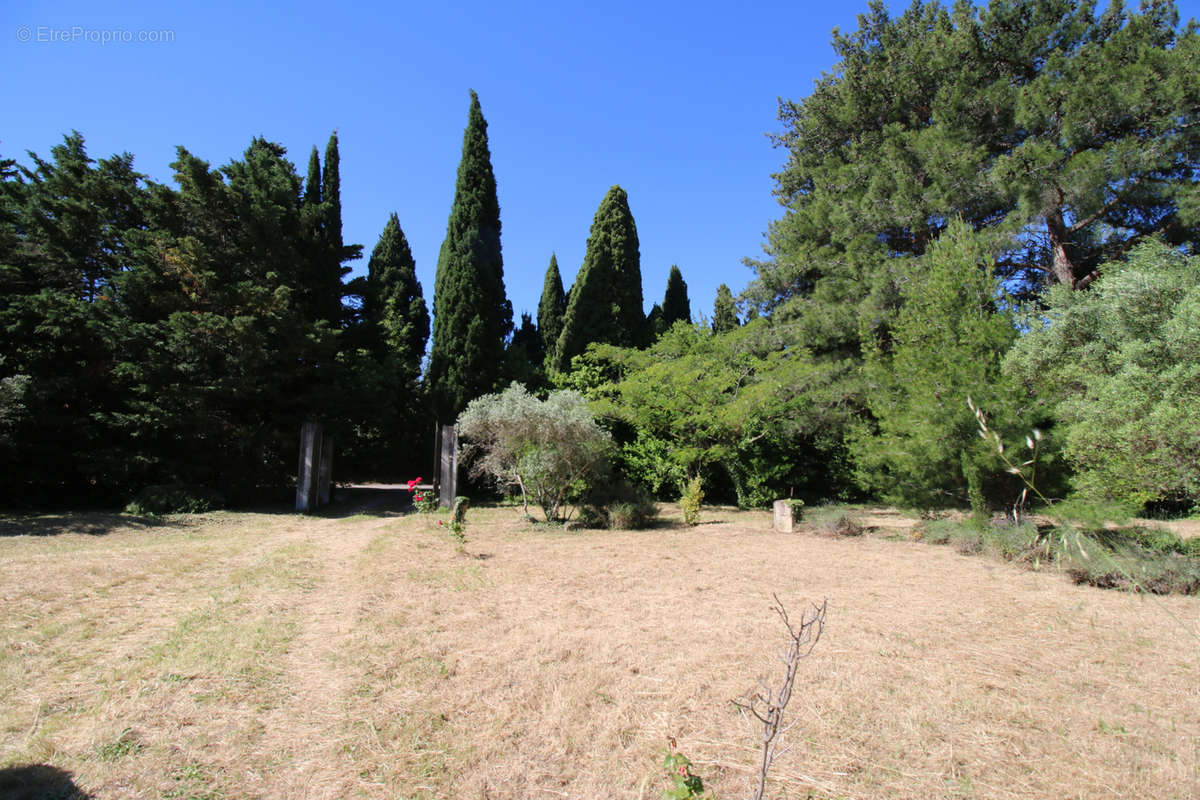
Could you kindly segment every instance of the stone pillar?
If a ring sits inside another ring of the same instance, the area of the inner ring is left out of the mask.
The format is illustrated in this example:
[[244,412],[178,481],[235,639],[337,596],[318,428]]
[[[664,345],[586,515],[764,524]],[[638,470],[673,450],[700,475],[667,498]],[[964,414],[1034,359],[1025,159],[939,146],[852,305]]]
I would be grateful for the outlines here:
[[441,473],[441,461],[443,427],[440,422],[435,422],[433,442],[434,442],[432,475],[430,480],[432,485],[436,487],[440,485]]
[[794,524],[795,520],[793,504],[787,499],[775,500],[773,505],[774,519],[774,530],[781,532],[790,533],[794,531]]
[[438,465],[439,508],[445,508],[452,507],[457,488],[458,452],[458,443],[455,426],[450,425],[440,427],[440,449]]
[[323,430],[321,424],[311,421],[302,423],[300,439],[299,461],[296,494],[295,511],[309,513],[315,511],[318,504],[318,474],[320,470],[321,452],[321,441],[323,437]]
[[330,504],[331,496],[331,486],[333,451],[334,445],[332,436],[322,435],[320,445],[320,456],[317,483],[317,502],[318,506]]

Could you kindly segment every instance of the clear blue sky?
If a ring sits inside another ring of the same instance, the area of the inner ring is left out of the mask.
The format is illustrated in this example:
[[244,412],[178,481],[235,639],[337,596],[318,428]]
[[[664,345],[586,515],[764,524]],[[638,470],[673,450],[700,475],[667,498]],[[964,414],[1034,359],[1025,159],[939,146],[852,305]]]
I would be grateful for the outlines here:
[[[237,158],[256,134],[283,144],[302,175],[312,144],[322,149],[332,129],[339,131],[345,240],[372,249],[390,212],[396,212],[412,247],[427,301],[432,301],[434,271],[452,199],[471,88],[478,92],[487,122],[501,208],[506,287],[515,312],[535,312],[550,254],[555,251],[568,287],[582,261],[592,215],[611,184],[626,188],[639,232],[645,306],[661,301],[670,264],[681,266],[695,314],[710,315],[717,285],[724,282],[738,292],[752,276],[740,259],[759,255],[768,222],[780,215],[770,176],[784,161],[764,134],[777,130],[777,98],[801,99],[835,59],[829,44],[831,29],[853,30],[866,1],[851,3],[624,3],[423,2],[419,3],[206,2],[193,5],[136,1],[117,4],[5,0],[0,11],[0,104],[7,120],[0,130],[0,154],[28,163],[25,150],[46,154],[72,128],[81,131],[94,158],[130,151],[139,170],[156,181],[169,181],[177,144],[218,166]],[[111,31],[126,32],[134,41],[96,42]],[[1180,3],[1182,17],[1196,16],[1200,0]],[[351,266],[365,273],[367,257]]]

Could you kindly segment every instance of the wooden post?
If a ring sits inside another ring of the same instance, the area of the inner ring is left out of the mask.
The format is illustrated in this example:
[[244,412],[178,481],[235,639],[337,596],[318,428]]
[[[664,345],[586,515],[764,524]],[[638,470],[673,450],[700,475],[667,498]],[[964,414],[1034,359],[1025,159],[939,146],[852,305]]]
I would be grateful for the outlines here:
[[321,454],[320,444],[323,434],[322,425],[312,421],[305,421],[301,428],[299,458],[295,510],[299,512],[310,513],[315,510],[318,503],[317,483]]
[[452,507],[457,488],[458,452],[456,431],[454,425],[441,426],[439,438],[441,446],[438,463],[439,508],[445,508]]
[[317,490],[316,494],[318,506],[330,504],[331,496],[331,486],[332,466],[334,442],[332,436],[322,435],[320,446],[320,458],[317,473]]

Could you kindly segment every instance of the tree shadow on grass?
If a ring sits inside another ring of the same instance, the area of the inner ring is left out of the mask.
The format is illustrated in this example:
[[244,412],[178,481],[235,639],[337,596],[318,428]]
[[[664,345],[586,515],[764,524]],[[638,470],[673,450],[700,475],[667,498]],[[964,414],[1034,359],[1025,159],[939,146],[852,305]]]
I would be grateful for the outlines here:
[[6,800],[91,800],[91,796],[75,785],[71,772],[45,764],[29,764],[9,767],[0,769],[0,796]]
[[150,517],[142,517],[111,512],[54,512],[39,514],[0,514],[0,538],[16,536],[50,536],[70,533],[97,536],[106,535],[119,528],[145,529],[159,527],[169,524],[166,520]]

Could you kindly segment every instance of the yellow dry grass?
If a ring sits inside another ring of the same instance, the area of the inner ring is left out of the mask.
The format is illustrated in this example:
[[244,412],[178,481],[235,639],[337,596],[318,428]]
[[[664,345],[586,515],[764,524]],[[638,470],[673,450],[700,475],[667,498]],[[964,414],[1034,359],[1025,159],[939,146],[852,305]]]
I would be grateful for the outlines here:
[[1200,598],[1164,597],[1161,606],[1136,596],[1074,585],[1063,576],[959,555],[951,549],[873,537],[844,540],[771,532],[768,514],[709,508],[696,529],[676,524],[644,532],[563,531],[531,527],[512,509],[472,510],[461,554],[429,517],[375,513],[339,519],[220,513],[149,527],[118,518],[77,517],[9,522],[5,532],[54,530],[54,535],[0,537],[0,766],[33,763],[63,768],[93,798],[658,798],[666,784],[659,764],[670,735],[721,799],[744,797],[755,766],[758,731],[731,703],[780,671],[773,655],[785,633],[770,609],[773,592],[797,615],[807,602],[829,597],[828,628],[800,672],[785,753],[774,769],[769,796],[799,798],[1186,798],[1200,796],[1200,644],[1163,611],[1200,630]]

